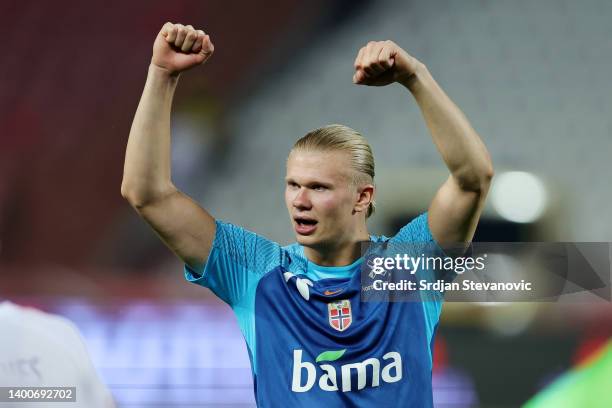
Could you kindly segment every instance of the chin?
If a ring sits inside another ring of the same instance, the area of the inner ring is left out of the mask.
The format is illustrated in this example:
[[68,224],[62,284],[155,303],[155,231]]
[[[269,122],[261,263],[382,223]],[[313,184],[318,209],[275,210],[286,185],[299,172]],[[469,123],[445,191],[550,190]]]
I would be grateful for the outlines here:
[[296,241],[301,245],[307,247],[315,248],[319,246],[321,244],[320,240],[313,236],[307,236],[299,235],[300,234],[296,235]]
[[309,236],[304,236],[297,234],[296,237],[296,241],[300,244],[304,246],[310,246],[312,245],[314,241],[313,237]]

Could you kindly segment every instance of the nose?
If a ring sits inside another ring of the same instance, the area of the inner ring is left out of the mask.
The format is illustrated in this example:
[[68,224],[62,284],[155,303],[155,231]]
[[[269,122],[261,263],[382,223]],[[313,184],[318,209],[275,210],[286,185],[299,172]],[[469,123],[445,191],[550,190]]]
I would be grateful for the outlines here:
[[309,209],[311,208],[311,203],[309,199],[308,193],[306,188],[302,187],[296,193],[293,199],[292,203],[295,208],[300,210]]

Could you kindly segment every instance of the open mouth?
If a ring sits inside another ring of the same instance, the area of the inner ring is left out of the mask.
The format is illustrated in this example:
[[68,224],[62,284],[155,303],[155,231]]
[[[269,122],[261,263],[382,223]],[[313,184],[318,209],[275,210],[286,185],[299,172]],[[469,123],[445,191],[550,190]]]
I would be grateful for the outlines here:
[[300,226],[313,226],[317,224],[317,221],[313,219],[299,217],[295,217],[297,218],[294,218],[295,222]]
[[295,228],[298,233],[302,235],[308,235],[314,232],[316,228],[318,222],[314,219],[305,217],[297,217],[293,217],[296,224]]

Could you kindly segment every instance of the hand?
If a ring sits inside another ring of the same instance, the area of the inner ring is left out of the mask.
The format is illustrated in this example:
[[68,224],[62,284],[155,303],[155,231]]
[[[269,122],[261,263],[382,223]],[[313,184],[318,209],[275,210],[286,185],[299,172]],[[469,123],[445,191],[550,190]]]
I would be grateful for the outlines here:
[[384,86],[394,82],[398,82],[407,85],[411,78],[415,75],[417,70],[421,64],[417,59],[411,56],[396,44],[391,41],[372,41],[360,49],[357,56],[354,64],[356,72],[353,77],[353,82],[356,84],[374,86]]
[[177,75],[181,72],[203,63],[210,58],[214,50],[210,37],[201,30],[195,30],[193,26],[189,25],[175,24],[166,22],[158,34],[154,43],[153,49],[152,64],[167,71],[172,75]]

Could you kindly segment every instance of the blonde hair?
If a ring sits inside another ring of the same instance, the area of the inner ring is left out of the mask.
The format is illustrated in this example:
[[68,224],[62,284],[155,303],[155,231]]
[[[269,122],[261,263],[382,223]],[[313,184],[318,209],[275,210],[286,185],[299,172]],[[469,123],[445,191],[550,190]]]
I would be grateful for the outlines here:
[[[293,146],[292,151],[298,150],[309,151],[342,151],[348,153],[354,174],[352,182],[355,186],[366,183],[374,183],[375,167],[372,150],[366,139],[358,132],[353,129],[343,125],[337,124],[332,124],[311,131],[297,141]],[[375,204],[373,200],[369,205],[366,215],[366,218],[371,216],[375,210]]]

